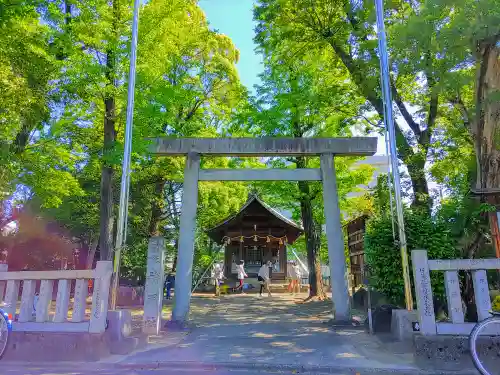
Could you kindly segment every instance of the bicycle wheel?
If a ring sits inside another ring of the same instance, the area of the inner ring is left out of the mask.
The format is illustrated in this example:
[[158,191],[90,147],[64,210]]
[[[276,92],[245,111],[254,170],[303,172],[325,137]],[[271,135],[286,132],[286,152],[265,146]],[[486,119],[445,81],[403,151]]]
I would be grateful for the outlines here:
[[6,350],[8,345],[9,336],[11,328],[11,323],[8,315],[1,310],[0,311],[0,359],[2,358],[5,353]]
[[483,375],[493,375],[486,368],[479,357],[476,343],[477,339],[484,330],[485,329],[492,326],[496,324],[500,326],[500,317],[496,316],[492,316],[476,324],[472,331],[469,337],[469,347],[471,354],[472,359],[475,366],[478,371]]

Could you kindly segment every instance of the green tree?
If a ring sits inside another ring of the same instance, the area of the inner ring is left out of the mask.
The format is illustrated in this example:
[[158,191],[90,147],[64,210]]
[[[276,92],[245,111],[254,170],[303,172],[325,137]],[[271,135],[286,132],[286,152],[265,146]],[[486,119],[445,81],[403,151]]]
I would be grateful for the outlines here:
[[55,206],[61,203],[61,199],[71,194],[79,194],[80,190],[76,181],[71,175],[78,158],[69,142],[59,143],[57,130],[50,128],[54,118],[51,109],[55,102],[57,95],[53,82],[60,76],[60,62],[51,42],[54,38],[53,30],[43,22],[37,10],[43,6],[43,2],[35,1],[18,3],[0,2],[0,89],[0,194],[2,200],[10,197],[19,185],[28,186],[38,197],[41,203],[46,206]]
[[[323,136],[350,136],[350,127],[362,102],[353,90],[343,68],[336,61],[332,61],[327,54],[319,55],[304,55],[302,61],[297,61],[289,54],[287,49],[267,48],[270,40],[263,38],[258,40],[265,57],[265,70],[261,78],[264,83],[257,89],[258,97],[255,110],[249,114],[249,130],[257,136],[277,136],[300,137]],[[301,181],[297,182],[267,184],[267,194],[276,197],[269,200],[277,206],[291,210],[300,217],[304,227],[310,282],[310,297],[324,298],[320,266],[322,227],[324,220],[322,212],[322,189],[319,183]],[[370,173],[365,169],[350,173],[347,168],[356,159],[337,159],[337,174],[346,179],[338,184],[346,188],[345,194],[357,184],[366,183]],[[319,159],[300,156],[286,159],[277,159],[271,162],[272,166],[302,168],[319,167]],[[267,35],[269,39],[273,39],[275,35]],[[350,181],[347,185],[341,184]]]
[[[441,107],[447,104],[444,89],[448,71],[444,69],[442,59],[436,52],[435,47],[437,23],[429,23],[421,14],[421,3],[404,3],[390,2],[386,4],[386,22],[390,38],[391,70],[391,86],[393,99],[396,105],[396,126],[398,154],[408,169],[413,195],[413,205],[430,212],[429,186],[426,177],[426,167],[435,137],[442,133],[436,134]],[[329,54],[331,60],[340,62],[348,72],[351,82],[356,86],[358,94],[364,98],[366,106],[364,117],[375,111],[379,117],[383,118],[383,106],[379,86],[379,65],[374,7],[371,2],[347,2],[308,0],[299,3],[288,0],[261,0],[255,12],[258,23],[257,40],[268,39],[267,49],[286,48],[299,60],[303,53]],[[420,21],[418,42],[409,43],[404,28],[407,19],[413,13]],[[378,125],[369,120],[366,126],[377,129]]]
[[[491,192],[500,189],[498,164],[499,156],[499,129],[498,115],[500,111],[498,98],[500,65],[498,61],[500,55],[498,25],[500,15],[495,2],[487,1],[470,2],[466,0],[458,2],[431,0],[420,3],[417,8],[411,8],[404,20],[400,19],[395,29],[400,43],[396,45],[399,54],[406,56],[410,66],[416,64],[418,51],[414,46],[425,46],[438,62],[435,66],[440,78],[438,85],[442,100],[446,105],[439,109],[446,116],[443,127],[448,135],[447,140],[442,137],[439,141],[445,146],[438,157],[438,164],[432,170],[439,180],[449,182],[449,186],[459,187],[465,200],[471,200],[466,196],[471,185],[481,192]],[[482,197],[482,201],[497,206],[500,202],[495,194],[490,194]],[[497,224],[494,213],[490,213],[490,223],[493,234]],[[479,246],[474,246],[465,252],[472,257]],[[475,243],[484,243],[484,238],[478,238]],[[468,185],[464,191],[463,183]],[[446,166],[447,170],[443,170],[441,166]],[[480,237],[483,232],[478,230]]]
[[[145,138],[165,135],[174,136],[216,136],[232,115],[232,109],[245,94],[235,70],[238,53],[228,38],[209,30],[203,13],[193,1],[173,1],[153,1],[141,7],[141,19],[138,60],[136,107],[134,119],[133,162],[130,215],[131,224],[129,246],[143,248],[149,236],[165,234],[165,226],[178,227],[178,210],[170,215],[164,201],[177,201],[182,191],[183,160],[179,158],[152,158],[148,153]],[[73,175],[83,187],[82,199],[71,197],[65,200],[59,210],[50,212],[77,234],[83,236],[90,251],[94,251],[96,235],[99,243],[97,248],[102,259],[109,259],[114,236],[113,223],[118,197],[112,192],[117,190],[120,176],[116,171],[121,162],[126,93],[123,79],[128,65],[131,15],[126,3],[116,1],[111,5],[107,3],[85,4],[63,4],[56,8],[47,8],[47,17],[57,31],[54,43],[61,51],[61,58],[64,74],[56,83],[58,104],[61,114],[51,123],[51,131],[57,130],[57,141],[63,143],[69,140],[78,158]],[[89,225],[76,225],[75,221],[83,221]],[[95,222],[100,224],[96,234]],[[177,232],[168,230],[172,237]],[[70,217],[70,211],[79,213]]]

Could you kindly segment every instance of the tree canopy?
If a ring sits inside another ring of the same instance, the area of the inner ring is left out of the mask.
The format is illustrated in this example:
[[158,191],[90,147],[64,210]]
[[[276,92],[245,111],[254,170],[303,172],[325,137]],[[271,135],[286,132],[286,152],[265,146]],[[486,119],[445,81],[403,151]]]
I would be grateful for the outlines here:
[[[380,90],[379,56],[374,6],[371,1],[302,0],[257,0],[254,10],[256,52],[262,56],[264,69],[254,93],[242,85],[237,68],[240,54],[230,37],[212,29],[196,0],[153,0],[141,4],[134,117],[132,167],[127,236],[122,273],[129,278],[143,278],[148,237],[160,235],[166,237],[170,260],[175,269],[181,204],[184,158],[154,158],[148,151],[148,138],[164,136],[175,137],[350,137],[354,135],[384,135],[383,106]],[[34,0],[13,3],[0,0],[0,171],[1,227],[12,220],[12,206],[21,206],[26,214],[18,223],[51,223],[64,240],[54,258],[67,257],[66,240],[78,245],[84,255],[79,267],[91,267],[95,258],[111,259],[113,255],[124,136],[132,14],[131,3],[123,0],[102,1]],[[385,2],[395,127],[407,212],[417,214],[436,238],[446,229],[449,253],[471,258],[490,252],[500,188],[499,125],[499,36],[500,12],[495,0],[425,0],[418,2]],[[312,296],[323,297],[319,265],[326,261],[322,188],[319,182],[200,182],[196,247],[197,261],[204,263],[213,248],[203,231],[240,208],[250,191],[256,191],[273,206],[289,213],[305,227],[305,239],[296,246],[308,258]],[[360,158],[335,158],[340,200],[344,220],[366,212],[375,218],[373,228],[388,228],[386,220],[390,212],[385,189],[365,189],[375,170]],[[273,158],[210,158],[202,158],[202,168],[318,168],[319,160],[313,157]],[[29,241],[19,239],[30,231],[19,229],[12,241],[3,241],[1,246],[20,253]],[[391,239],[375,238],[389,248]],[[29,264],[40,258],[33,252]],[[423,243],[416,233],[413,243]]]

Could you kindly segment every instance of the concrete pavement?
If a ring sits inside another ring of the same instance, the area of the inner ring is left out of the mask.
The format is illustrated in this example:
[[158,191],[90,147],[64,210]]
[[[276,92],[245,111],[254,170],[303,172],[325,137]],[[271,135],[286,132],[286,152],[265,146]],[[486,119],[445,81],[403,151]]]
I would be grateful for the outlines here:
[[197,375],[205,374],[224,375],[236,372],[246,375],[278,373],[303,374],[323,373],[335,375],[348,374],[424,374],[429,375],[442,374],[471,375],[471,372],[442,372],[421,370],[414,364],[412,351],[403,345],[366,334],[362,327],[333,327],[327,324],[331,311],[331,301],[300,304],[304,296],[297,298],[281,295],[261,299],[256,295],[226,295],[219,299],[197,296],[192,299],[191,320],[194,324],[188,332],[167,332],[162,336],[153,338],[145,349],[125,356],[114,356],[96,363],[65,363],[40,365],[16,364],[0,361],[0,375],[147,375],[183,373]]
[[191,320],[197,325],[178,344],[167,349],[161,346],[151,348],[111,361],[117,366],[124,368],[137,368],[141,366],[156,366],[162,368],[178,367],[217,366],[226,368],[268,371],[274,370],[308,372],[325,372],[346,371],[353,374],[357,372],[374,373],[388,373],[421,374],[430,372],[420,370],[414,363],[412,352],[400,344],[387,341],[383,342],[378,338],[367,334],[362,327],[332,327],[327,324],[331,313],[331,302],[312,302],[304,304],[299,303],[306,296],[294,297],[286,295],[277,295],[270,298],[259,298],[256,294],[223,296],[219,299],[197,297],[193,298]]
[[[170,374],[175,375],[179,374],[186,375],[257,375],[286,374],[294,375],[299,373],[292,371],[280,371],[264,372],[255,370],[251,371],[234,369],[230,370],[226,369],[217,369],[197,370],[182,368],[169,368],[147,369],[103,369],[99,370],[91,369],[88,370],[84,369],[45,369],[33,367],[24,369],[14,368],[2,368],[0,372],[4,375],[159,375]],[[343,371],[338,372],[330,372],[329,375],[361,375],[362,373]],[[300,374],[307,375],[320,374],[313,372],[305,373],[301,372]]]

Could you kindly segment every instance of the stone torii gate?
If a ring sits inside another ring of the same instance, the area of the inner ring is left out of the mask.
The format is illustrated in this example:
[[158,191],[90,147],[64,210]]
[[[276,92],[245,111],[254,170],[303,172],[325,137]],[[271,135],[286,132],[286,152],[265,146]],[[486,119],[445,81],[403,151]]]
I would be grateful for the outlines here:
[[[331,279],[334,319],[341,321],[350,319],[349,299],[343,234],[341,226],[340,213],[334,160],[334,156],[369,156],[375,154],[377,147],[377,139],[372,137],[340,138],[267,138],[154,138],[151,151],[158,156],[186,156],[178,248],[174,309],[171,320],[181,322],[187,320],[190,306],[192,279],[192,272],[198,196],[198,181],[246,181],[265,180],[322,181]],[[200,155],[249,157],[290,156],[320,156],[320,169],[200,169]]]

